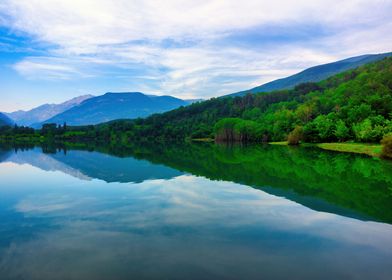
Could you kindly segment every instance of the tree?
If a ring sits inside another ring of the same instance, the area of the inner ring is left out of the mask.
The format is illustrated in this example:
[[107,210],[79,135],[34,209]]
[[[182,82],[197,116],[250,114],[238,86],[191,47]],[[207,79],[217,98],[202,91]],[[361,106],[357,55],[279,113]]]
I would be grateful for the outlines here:
[[289,145],[298,145],[302,139],[303,137],[303,127],[301,126],[296,126],[293,131],[289,133],[288,138],[287,140]]
[[235,125],[242,119],[236,118],[224,118],[217,122],[214,127],[215,135],[215,139],[218,141],[235,141],[235,131],[234,129]]
[[317,129],[320,140],[321,141],[331,141],[335,140],[335,134],[334,136],[335,127],[335,123],[331,114],[327,115],[329,116],[323,115],[319,115],[314,121],[315,124]]
[[383,146],[381,155],[386,158],[388,158],[392,159],[392,134],[389,134],[385,136],[384,137],[381,142],[381,143]]
[[339,141],[343,141],[347,140],[350,136],[350,129],[348,128],[343,120],[339,120],[336,125],[336,130],[335,128],[334,134]]
[[314,111],[314,106],[309,104],[305,104],[298,106],[298,107],[295,113],[297,117],[298,118],[304,123],[306,123],[311,120],[315,110]]
[[384,134],[384,127],[380,125],[375,125],[374,127],[370,118],[368,118],[363,121],[359,123],[353,125],[353,130],[357,141],[364,142],[375,142],[380,141]]

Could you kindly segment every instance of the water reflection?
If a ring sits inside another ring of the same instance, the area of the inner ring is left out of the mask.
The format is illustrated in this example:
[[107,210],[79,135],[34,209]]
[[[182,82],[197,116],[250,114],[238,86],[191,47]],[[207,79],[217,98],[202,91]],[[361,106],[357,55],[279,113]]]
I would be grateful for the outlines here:
[[[56,173],[36,172],[33,180],[38,186],[38,191],[30,179],[20,179],[18,183],[30,184],[22,197],[18,197],[14,210],[23,216],[13,233],[18,233],[26,228],[31,231],[29,235],[15,235],[7,246],[1,250],[1,273],[11,279],[114,279],[127,279],[131,276],[141,279],[218,279],[258,279],[262,276],[280,278],[292,277],[330,279],[342,276],[353,277],[358,273],[364,278],[374,275],[384,276],[392,272],[387,260],[391,257],[392,240],[391,235],[391,226],[385,224],[365,223],[330,214],[316,212],[290,201],[233,183],[225,182],[212,182],[206,179],[187,175],[168,180],[153,180],[134,185],[111,184],[110,188],[102,181],[84,182]],[[10,169],[30,172],[29,167],[9,165]],[[49,184],[38,185],[38,180],[46,180]],[[325,264],[330,265],[327,272],[322,268]]]
[[22,164],[29,164],[47,171],[60,171],[78,178],[88,180],[93,178],[103,180],[107,182],[121,182],[123,183],[132,182],[136,183],[151,179],[169,179],[184,173],[174,169],[161,165],[153,164],[145,160],[140,160],[130,157],[122,158],[102,153],[92,151],[74,150],[65,150],[59,149],[58,152],[47,153],[43,153],[42,148],[36,148],[25,150],[20,150],[14,153],[5,152],[2,161],[7,161]]
[[109,182],[140,182],[150,179],[170,179],[185,172],[215,180],[231,181],[261,189],[271,194],[282,196],[318,211],[328,212],[364,220],[382,221],[392,223],[392,162],[380,160],[360,155],[327,152],[318,149],[263,146],[227,146],[207,144],[153,144],[122,146],[115,145],[104,146],[94,145],[79,147],[77,151],[68,146],[56,147],[48,147],[20,150],[16,154],[3,150],[3,154],[7,154],[7,161],[18,163],[28,163],[44,170],[58,170],[82,179],[96,178]]

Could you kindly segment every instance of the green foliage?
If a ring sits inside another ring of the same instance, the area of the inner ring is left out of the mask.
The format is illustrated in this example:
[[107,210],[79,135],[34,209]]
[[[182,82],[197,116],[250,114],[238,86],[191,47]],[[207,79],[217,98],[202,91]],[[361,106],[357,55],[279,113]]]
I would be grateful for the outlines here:
[[362,142],[378,142],[383,137],[384,133],[384,127],[380,125],[373,125],[373,124],[370,118],[366,118],[366,119],[359,123],[353,125],[353,130],[357,141]]
[[382,156],[386,158],[392,159],[392,134],[389,134],[385,136],[384,137],[381,142],[381,143],[383,146],[382,152]]
[[336,126],[334,133],[334,136],[340,141],[345,141],[350,138],[350,130],[346,125],[344,121],[340,119],[340,120],[337,121]]
[[215,137],[217,141],[235,141],[244,142],[242,141],[250,142],[254,142],[258,140],[261,136],[259,131],[259,127],[257,123],[253,121],[245,120],[238,118],[224,118],[216,123],[214,127]]

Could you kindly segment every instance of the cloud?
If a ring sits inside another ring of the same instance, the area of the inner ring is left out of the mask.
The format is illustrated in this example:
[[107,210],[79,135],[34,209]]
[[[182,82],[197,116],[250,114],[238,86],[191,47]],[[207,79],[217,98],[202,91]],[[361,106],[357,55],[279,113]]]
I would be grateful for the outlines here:
[[[390,13],[392,6],[390,1],[367,1],[361,0],[343,1],[309,0],[287,1],[236,0],[194,1],[175,0],[169,1],[85,0],[81,1],[59,0],[5,0],[0,5],[0,23],[14,33],[30,37],[33,45],[46,46],[46,54],[41,57],[26,57],[13,67],[21,74],[31,79],[60,79],[89,78],[99,76],[124,77],[131,82],[136,77],[141,80],[140,87],[155,92],[187,97],[208,97],[240,90],[291,74],[310,66],[357,54],[388,51],[391,44],[391,36],[386,36],[391,27]],[[142,75],[153,79],[140,79]],[[295,40],[291,37],[304,38]]]
[[46,62],[42,61],[37,61],[33,58],[29,58],[16,64],[14,67],[18,72],[29,77],[47,79],[53,79],[51,78],[60,79],[70,79],[74,75],[80,73],[76,69],[70,66],[64,65],[58,63],[54,63],[50,62],[54,59],[50,59],[44,58],[47,60]]
[[201,39],[218,36],[224,33],[261,25],[285,22],[293,23],[300,21],[329,23],[334,26],[356,22],[372,22],[380,18],[380,13],[387,17],[385,6],[392,7],[385,1],[365,1],[361,0],[353,1],[312,1],[308,0],[288,1],[262,1],[258,0],[244,1],[229,0],[223,1],[187,1],[181,0],[163,1],[91,0],[76,1],[62,0],[7,0],[0,7],[3,12],[7,14],[13,28],[35,35],[38,39],[62,46],[78,46],[80,51],[89,51],[80,46],[93,46],[105,44],[115,44],[147,39],[158,40],[173,38],[179,40],[187,38],[197,38]]

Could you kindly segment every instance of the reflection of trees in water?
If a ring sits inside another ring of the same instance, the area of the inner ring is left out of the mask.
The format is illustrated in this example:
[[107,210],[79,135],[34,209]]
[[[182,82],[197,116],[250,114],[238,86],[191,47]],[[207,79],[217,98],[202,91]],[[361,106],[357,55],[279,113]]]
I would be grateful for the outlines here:
[[[297,201],[298,197],[292,196],[291,191],[297,194],[321,199],[330,203],[359,213],[377,220],[392,222],[392,162],[375,159],[366,156],[343,153],[326,152],[316,148],[299,148],[268,146],[250,146],[198,144],[190,144],[188,145],[157,145],[143,146],[134,152],[133,156],[144,158],[156,163],[162,163],[188,172],[215,180],[226,180],[262,188],[270,192],[276,189],[276,193]],[[307,201],[307,206],[313,208],[318,207],[311,202]],[[281,193],[282,188],[285,192]]]
[[[69,149],[95,151],[120,157],[133,157],[137,159],[147,160],[156,164],[163,164],[170,167],[214,180],[222,180],[231,181],[259,188],[271,193],[283,196],[317,210],[332,212],[343,215],[373,219],[392,223],[392,162],[353,154],[329,152],[314,148],[307,148],[243,145],[219,145],[204,143],[193,144],[175,143],[148,143],[132,143],[125,145],[120,145],[113,143],[106,145],[87,143],[52,145],[42,146],[43,152],[64,153]],[[81,169],[83,158],[79,158],[77,163],[67,162],[75,168]],[[322,205],[319,201],[327,202],[329,205]],[[90,172],[89,176],[94,176],[94,172]],[[101,161],[102,167],[106,163]],[[115,169],[109,171],[115,173]]]

